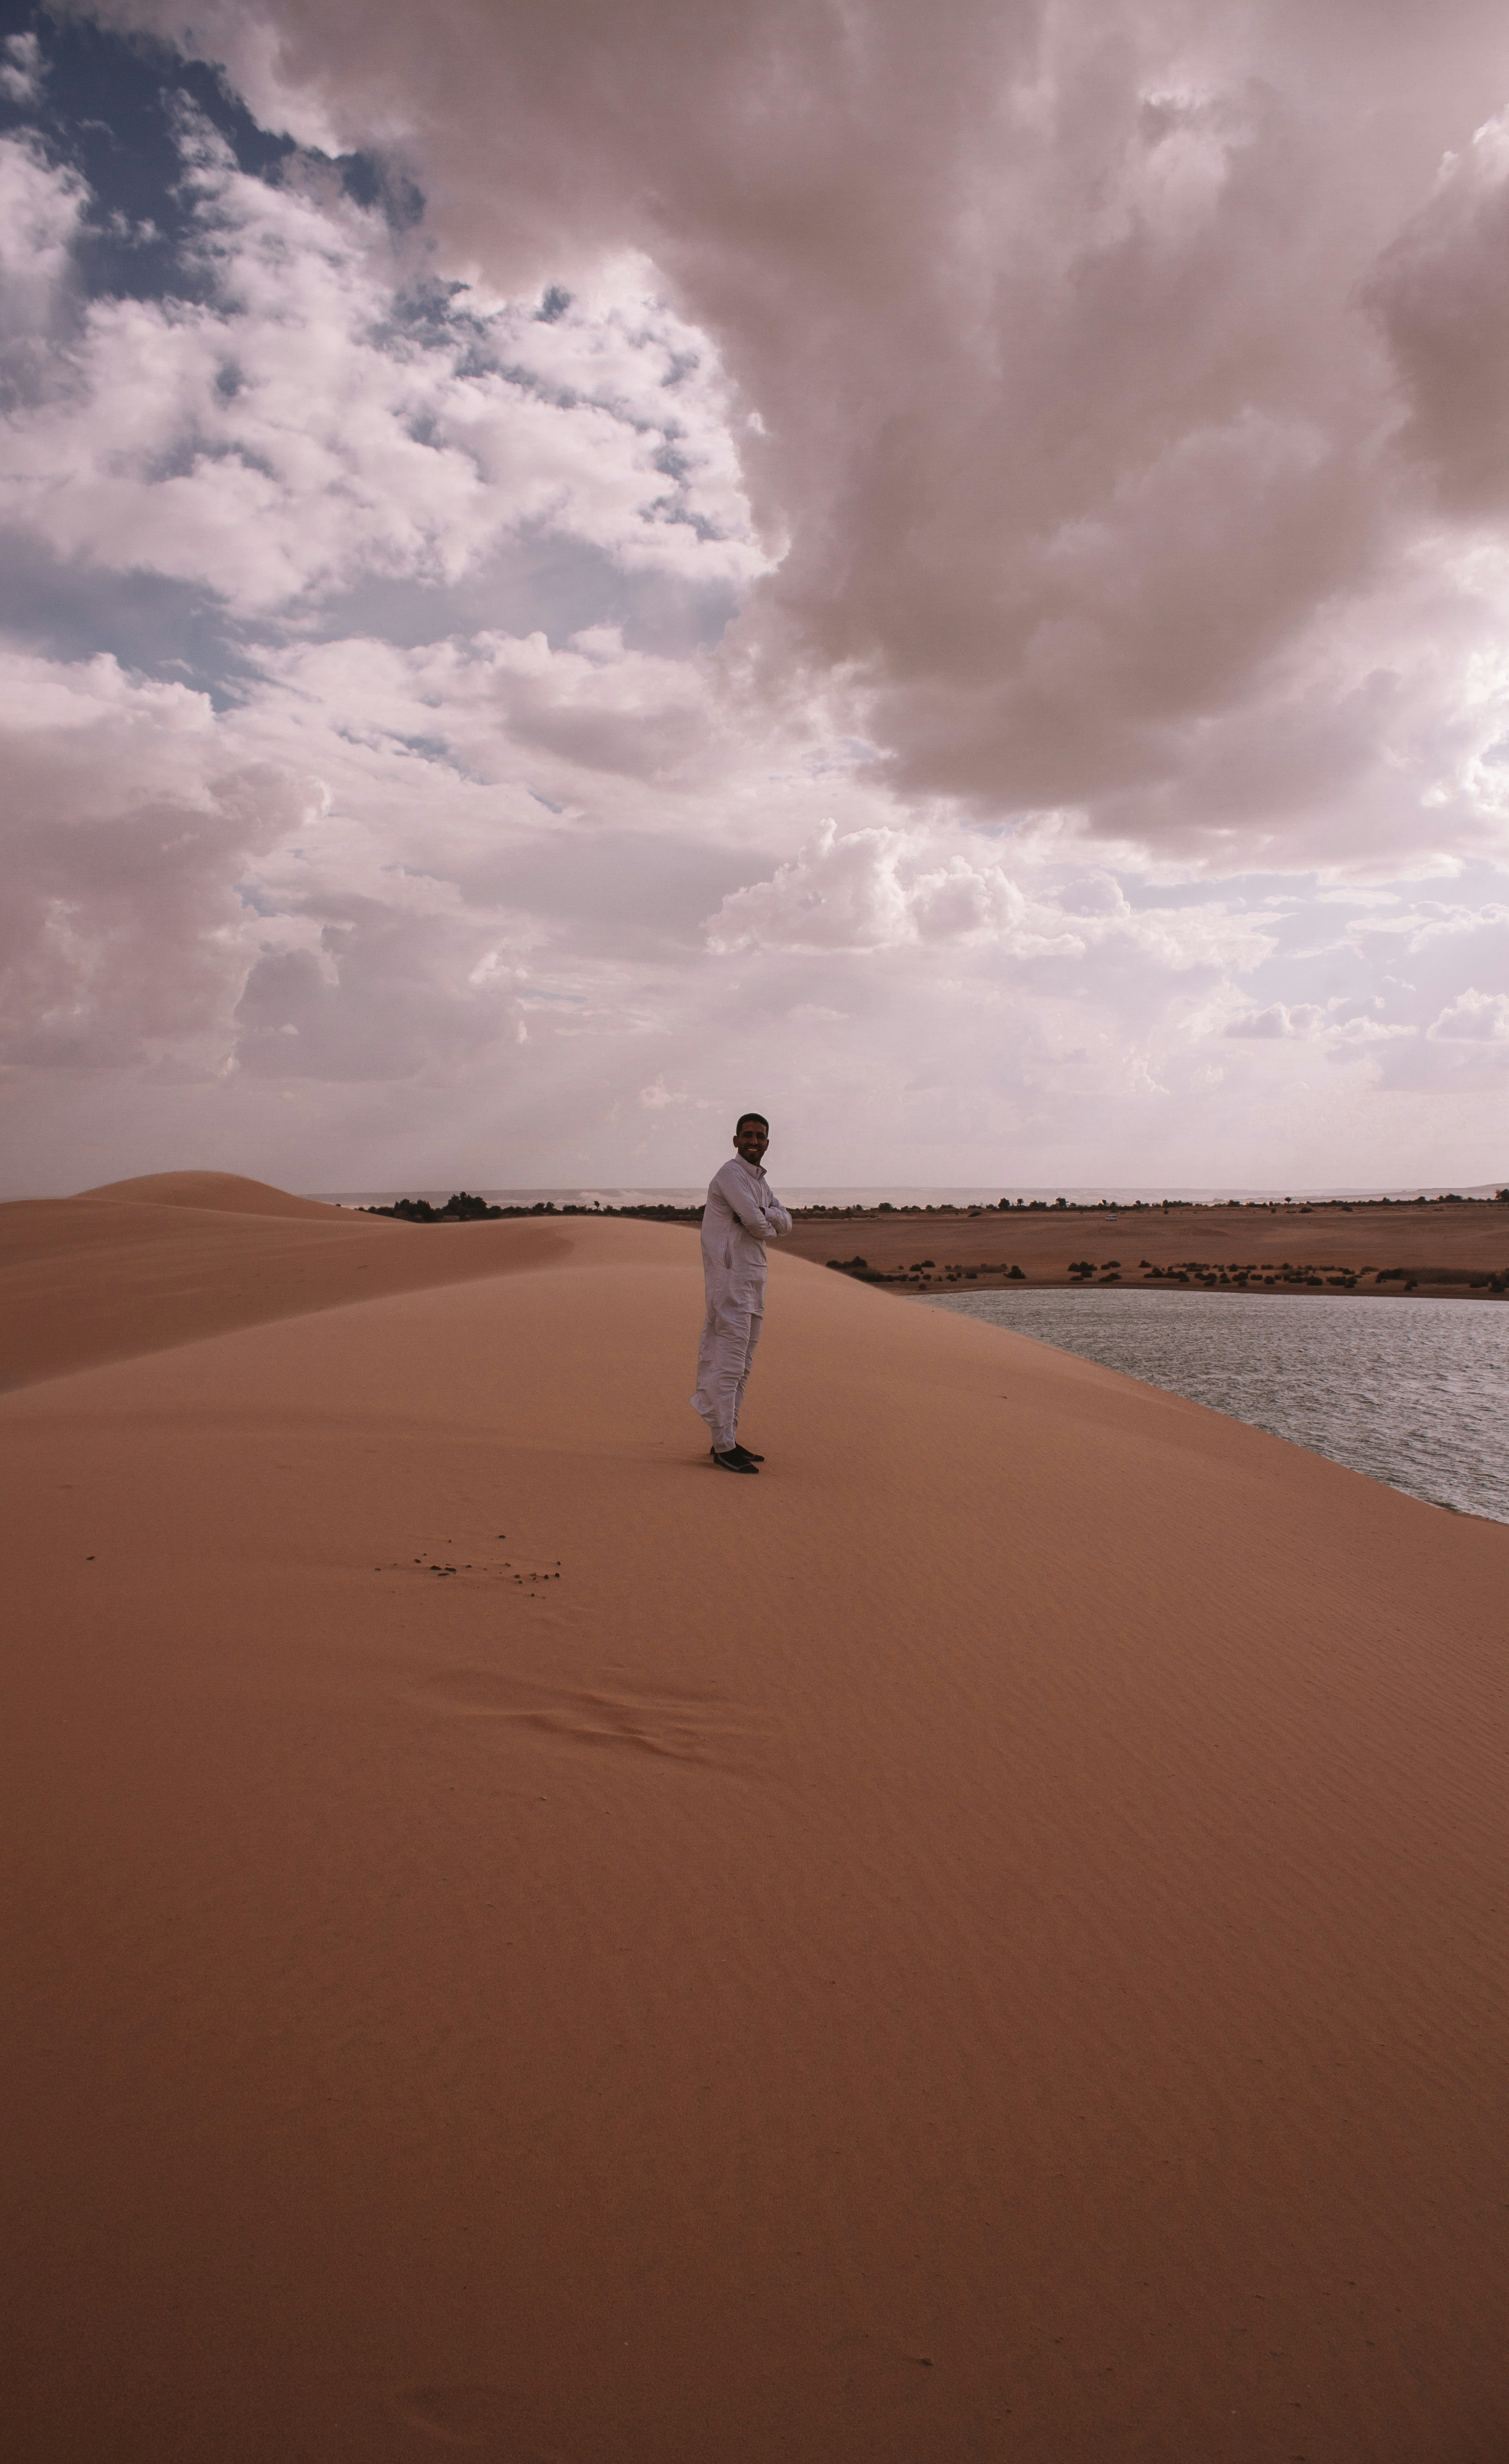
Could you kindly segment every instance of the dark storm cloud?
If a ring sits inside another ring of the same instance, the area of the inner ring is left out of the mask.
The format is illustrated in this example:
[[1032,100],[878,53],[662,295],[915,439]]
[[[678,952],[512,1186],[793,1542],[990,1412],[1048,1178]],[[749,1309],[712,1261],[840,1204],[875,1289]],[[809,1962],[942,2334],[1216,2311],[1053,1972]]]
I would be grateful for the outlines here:
[[[15,554],[0,622],[0,719],[14,778],[6,954],[16,1152],[62,1152],[69,1089],[99,1076],[122,1171],[142,1168],[149,1125],[270,1123],[263,1169],[357,1186],[379,1121],[394,1171],[423,1151],[426,1177],[693,1178],[754,1038],[803,1177],[873,1180],[880,1150],[909,1177],[1254,1177],[1397,1178],[1401,1123],[1426,1179],[1497,1170],[1509,990],[1493,861],[1509,844],[1503,144],[1509,23],[1495,6],[1164,0],[111,0],[0,55],[0,331],[12,389],[0,435],[0,507]],[[1430,1155],[1463,1121],[1480,1159]],[[506,1116],[531,1160],[493,1154]]]
[[[1310,674],[1319,615],[1367,596],[1409,544],[1411,454],[1429,460],[1454,503],[1498,503],[1509,376],[1501,277],[1502,153],[1472,133],[1509,99],[1509,48],[1501,12],[1467,0],[1447,17],[1404,6],[1212,10],[1148,0],[1064,11],[1026,0],[710,5],[710,0],[570,0],[555,9],[437,0],[423,12],[359,0],[271,0],[254,13],[209,0],[192,34],[273,121],[328,124],[331,143],[383,143],[423,182],[442,249],[510,285],[548,279],[613,246],[645,249],[722,347],[760,427],[744,437],[744,465],[767,527],[790,551],[754,598],[744,643],[772,683],[844,672],[872,696],[868,722],[903,792],[952,794],[981,812],[1082,804],[1099,827],[1222,859],[1249,832],[1298,856],[1339,804],[1345,851],[1366,848],[1374,739],[1347,712],[1395,643],[1358,645],[1351,673]],[[178,10],[121,0],[115,17],[177,27]],[[1389,446],[1402,385],[1414,410],[1403,456]],[[1456,146],[1469,165],[1430,200],[1442,155]]]

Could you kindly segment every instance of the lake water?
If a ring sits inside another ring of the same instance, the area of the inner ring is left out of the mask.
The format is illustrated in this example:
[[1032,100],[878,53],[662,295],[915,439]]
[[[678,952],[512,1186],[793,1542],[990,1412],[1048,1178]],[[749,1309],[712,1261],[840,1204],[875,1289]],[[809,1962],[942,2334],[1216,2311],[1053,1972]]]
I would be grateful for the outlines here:
[[1429,1502],[1509,1524],[1509,1303],[1391,1299],[1060,1289],[929,1296],[925,1305],[978,1317],[1206,1404]]

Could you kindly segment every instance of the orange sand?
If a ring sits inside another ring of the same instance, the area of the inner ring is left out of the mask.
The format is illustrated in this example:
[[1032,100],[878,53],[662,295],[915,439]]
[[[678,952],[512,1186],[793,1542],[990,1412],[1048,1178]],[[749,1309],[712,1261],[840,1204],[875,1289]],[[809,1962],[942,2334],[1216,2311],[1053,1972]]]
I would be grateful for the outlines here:
[[[714,1473],[687,1402],[701,1296],[696,1244],[683,1230],[580,1221],[426,1230],[214,1207],[190,1177],[9,1216],[45,1231],[23,1286],[27,1360],[75,1365],[0,1398],[11,1534],[4,1788],[11,2211],[3,2317],[11,2453],[54,2464],[420,2464],[463,2451],[509,2464],[1497,2464],[1505,2453],[1504,1684],[1509,1530],[1439,1512],[1197,1407],[1023,1341],[778,1259],[746,1434],[770,1456],[759,1482]],[[105,1352],[158,1348],[84,1369],[77,1325]]]
[[171,1174],[120,1183],[70,1199],[0,1204],[0,1389],[110,1359],[127,1358],[230,1329],[347,1304],[350,1300],[494,1274],[501,1256],[536,1259],[558,1253],[558,1237],[547,1224],[512,1226],[514,1247],[502,1253],[492,1224],[417,1227],[288,1195],[233,1175]]

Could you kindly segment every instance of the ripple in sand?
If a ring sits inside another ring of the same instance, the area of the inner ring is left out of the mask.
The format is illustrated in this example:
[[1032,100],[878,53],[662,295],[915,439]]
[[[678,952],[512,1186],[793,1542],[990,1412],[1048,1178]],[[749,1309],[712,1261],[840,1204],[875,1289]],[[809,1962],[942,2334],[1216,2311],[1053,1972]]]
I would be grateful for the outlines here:
[[520,2438],[522,2402],[497,2387],[481,2384],[455,2386],[422,2386],[401,2391],[393,2400],[398,2418],[437,2444],[474,2452],[506,2453],[512,2464],[566,2464],[559,2451]]
[[460,1668],[429,1678],[417,1691],[434,1707],[463,1716],[504,1721],[533,1728],[573,1747],[623,1750],[710,1766],[733,1767],[730,1748],[744,1730],[726,1704],[689,1695],[645,1696],[538,1686],[486,1668]]

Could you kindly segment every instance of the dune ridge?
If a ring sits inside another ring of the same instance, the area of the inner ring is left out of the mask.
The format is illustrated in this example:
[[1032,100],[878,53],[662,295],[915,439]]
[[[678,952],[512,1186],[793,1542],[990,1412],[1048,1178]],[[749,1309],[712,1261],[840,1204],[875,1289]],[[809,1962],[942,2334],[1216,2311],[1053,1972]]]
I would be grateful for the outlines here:
[[521,1263],[560,1252],[559,1237],[545,1223],[450,1225],[430,1240],[414,1226],[305,1199],[232,1175],[185,1172],[117,1183],[66,1199],[17,1201],[0,1207],[0,1391],[109,1360],[122,1360],[241,1327],[344,1306],[349,1300],[513,1272]]
[[301,1197],[246,1176],[208,1170],[188,1170],[142,1176],[95,1187],[78,1194],[82,1200],[177,1206],[205,1211],[273,1216],[307,1220],[339,1220],[352,1212],[332,1202]]
[[[11,2112],[24,2117],[1,2331],[21,2453],[116,2464],[416,2464],[448,2451],[580,2464],[970,2459],[1459,2464],[1504,2451],[1503,1615],[1509,1532],[1439,1513],[1259,1433],[1045,1348],[776,1259],[748,1433],[770,1458],[758,1483],[718,1476],[686,1402],[701,1288],[695,1242],[637,1222],[408,1229],[180,1208],[105,1195],[58,1206],[135,1208],[156,1230],[55,1243],[44,1310],[142,1352],[88,1364],[57,1334],[54,1372],[0,1398],[0,1454],[20,1522],[3,1730]],[[490,1263],[462,1280],[367,1293],[377,1260],[447,1258],[474,1237]],[[223,1309],[240,1270],[253,1322],[196,1334],[196,1277]],[[89,1294],[119,1272],[136,1297],[115,1316]]]

